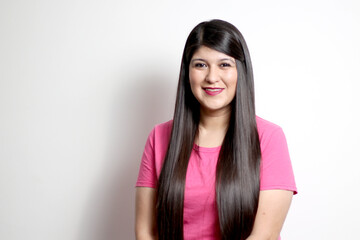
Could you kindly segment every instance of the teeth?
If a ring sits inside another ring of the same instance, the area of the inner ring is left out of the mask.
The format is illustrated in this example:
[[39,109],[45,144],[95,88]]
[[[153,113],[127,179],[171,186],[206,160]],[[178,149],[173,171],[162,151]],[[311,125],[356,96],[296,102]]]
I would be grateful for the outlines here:
[[220,91],[222,89],[206,89],[207,91],[214,92]]

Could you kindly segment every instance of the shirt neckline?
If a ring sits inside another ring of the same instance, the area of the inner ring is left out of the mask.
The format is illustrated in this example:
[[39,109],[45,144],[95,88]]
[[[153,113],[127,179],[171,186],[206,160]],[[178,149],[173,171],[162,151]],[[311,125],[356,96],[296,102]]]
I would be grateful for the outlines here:
[[221,146],[213,147],[204,147],[198,146],[198,145],[194,143],[193,149],[199,152],[219,152],[221,148]]

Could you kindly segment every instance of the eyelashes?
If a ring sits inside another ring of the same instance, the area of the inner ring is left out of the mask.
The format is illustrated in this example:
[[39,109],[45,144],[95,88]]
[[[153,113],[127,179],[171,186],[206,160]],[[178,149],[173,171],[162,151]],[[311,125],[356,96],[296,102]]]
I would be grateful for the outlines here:
[[[198,68],[204,68],[208,67],[207,64],[203,63],[201,63],[197,62],[199,63],[195,63],[194,62],[193,67]],[[220,68],[224,68],[231,67],[233,66],[229,63],[220,63],[219,66]]]
[[206,64],[202,63],[196,63],[193,65],[197,68],[202,68],[206,67]]
[[222,67],[231,67],[231,64],[227,63],[223,63],[219,65]]

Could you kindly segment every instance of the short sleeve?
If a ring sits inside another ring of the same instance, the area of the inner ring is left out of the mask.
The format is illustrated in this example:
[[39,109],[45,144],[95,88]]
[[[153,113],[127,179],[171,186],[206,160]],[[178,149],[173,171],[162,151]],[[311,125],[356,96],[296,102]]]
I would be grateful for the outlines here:
[[156,188],[157,182],[155,163],[155,156],[154,141],[155,129],[153,129],[150,133],[146,142],[140,165],[138,177],[136,184],[136,187],[147,187]]
[[261,164],[260,169],[260,190],[266,190],[279,189],[293,191],[295,195],[297,192],[293,171],[290,158],[287,144],[285,136],[282,129],[280,127],[276,127],[270,134],[264,134],[260,141],[262,156]]

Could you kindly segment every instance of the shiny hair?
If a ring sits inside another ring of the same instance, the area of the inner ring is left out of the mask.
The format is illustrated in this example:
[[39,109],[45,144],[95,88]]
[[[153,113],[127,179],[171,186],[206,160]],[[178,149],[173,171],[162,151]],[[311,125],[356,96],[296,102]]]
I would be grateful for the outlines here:
[[235,96],[231,103],[231,114],[227,131],[222,144],[216,168],[216,201],[221,235],[221,239],[246,239],[250,234],[253,227],[258,205],[259,193],[259,173],[261,154],[255,114],[254,91],[253,71],[249,52],[245,41],[239,30],[230,23],[220,20],[213,20],[199,23],[191,32],[187,39],[182,57],[171,136],[159,179],[157,191],[156,216],[159,240],[183,240],[183,215],[185,180],[188,164],[198,127],[200,115],[200,105],[191,91],[189,80],[189,67],[192,56],[202,45],[235,58],[237,71],[237,84]]

